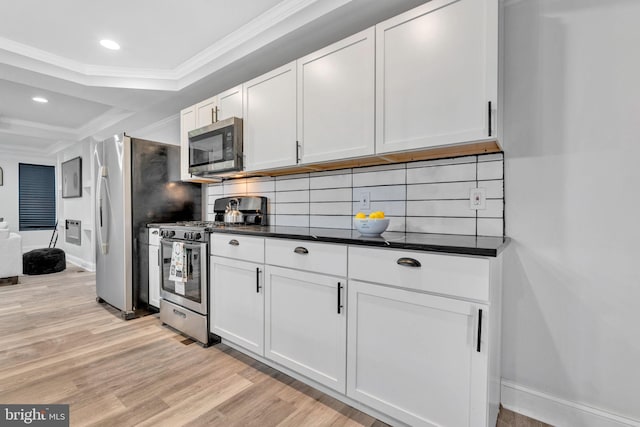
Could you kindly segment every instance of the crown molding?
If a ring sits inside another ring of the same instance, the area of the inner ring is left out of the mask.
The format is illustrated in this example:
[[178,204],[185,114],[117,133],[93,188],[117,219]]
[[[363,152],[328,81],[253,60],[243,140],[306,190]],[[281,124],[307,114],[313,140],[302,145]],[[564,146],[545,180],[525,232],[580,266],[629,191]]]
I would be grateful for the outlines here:
[[4,38],[0,37],[0,62],[14,66],[87,86],[117,87],[119,88],[178,91],[207,75],[256,50],[292,31],[352,1],[353,0],[284,0],[219,41],[190,58],[173,69],[151,69],[101,66],[82,63]]
[[24,136],[51,140],[52,139],[76,139],[76,133],[75,129],[66,127],[49,125],[41,123],[4,117],[5,118],[0,118],[0,133]]

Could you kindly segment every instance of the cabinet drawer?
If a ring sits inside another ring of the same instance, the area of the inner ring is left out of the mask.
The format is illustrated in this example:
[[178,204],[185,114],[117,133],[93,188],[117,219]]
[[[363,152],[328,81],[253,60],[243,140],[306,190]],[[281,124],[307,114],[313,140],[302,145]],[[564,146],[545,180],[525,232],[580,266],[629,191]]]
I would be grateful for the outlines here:
[[255,237],[222,233],[212,233],[211,238],[211,255],[238,259],[258,263],[264,263],[264,239],[260,237]]
[[462,297],[477,300],[487,301],[489,296],[490,266],[490,259],[450,255],[446,255],[414,251],[406,251],[353,247],[349,248],[349,277],[354,279],[429,292]]
[[335,244],[329,244],[283,239],[266,239],[265,249],[266,264],[298,269],[332,275],[345,277],[347,273],[347,249],[345,245]]

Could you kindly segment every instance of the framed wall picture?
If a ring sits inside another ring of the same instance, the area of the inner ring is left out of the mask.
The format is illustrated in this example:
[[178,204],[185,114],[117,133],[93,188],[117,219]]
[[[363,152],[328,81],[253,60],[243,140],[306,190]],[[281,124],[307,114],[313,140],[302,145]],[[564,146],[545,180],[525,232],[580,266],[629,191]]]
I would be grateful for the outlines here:
[[77,157],[62,163],[62,197],[67,198],[82,197],[82,161],[81,157]]

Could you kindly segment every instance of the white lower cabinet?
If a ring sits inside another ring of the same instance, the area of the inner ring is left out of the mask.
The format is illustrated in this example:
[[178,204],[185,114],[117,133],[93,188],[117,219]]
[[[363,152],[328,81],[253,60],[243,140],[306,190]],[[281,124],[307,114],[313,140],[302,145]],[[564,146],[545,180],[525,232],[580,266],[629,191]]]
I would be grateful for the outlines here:
[[[149,230],[150,235],[149,242],[148,258],[149,272],[149,287],[148,292],[149,304],[155,308],[159,308],[161,282],[160,273],[160,249],[158,237],[159,229],[153,228]],[[155,236],[151,234],[155,232]]]
[[346,279],[267,265],[265,269],[265,357],[339,392],[345,393],[346,365]]
[[484,305],[352,280],[349,284],[348,347],[347,392],[348,396],[412,426],[481,426],[486,420],[487,382],[487,350],[480,336],[480,348],[478,344],[480,312],[485,323],[489,317],[488,308]]
[[264,320],[263,265],[249,262],[212,256],[210,264],[211,272],[211,300],[210,331],[258,355],[264,355]]

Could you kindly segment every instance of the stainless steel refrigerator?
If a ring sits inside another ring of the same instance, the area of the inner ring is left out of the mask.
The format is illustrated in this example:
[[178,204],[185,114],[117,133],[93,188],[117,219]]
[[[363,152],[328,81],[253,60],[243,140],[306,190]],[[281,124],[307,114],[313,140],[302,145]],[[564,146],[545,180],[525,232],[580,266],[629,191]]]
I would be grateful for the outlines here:
[[200,220],[202,216],[202,192],[200,184],[180,182],[180,146],[171,145],[132,138],[123,133],[96,144],[94,152],[96,232],[96,289],[98,301],[107,303],[120,310],[123,318],[130,319],[145,311],[148,304],[148,281],[143,269],[148,268],[148,261],[139,238],[148,223],[162,223],[186,220]]

